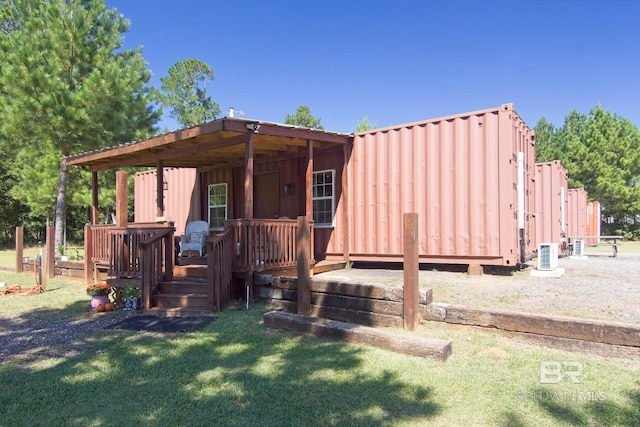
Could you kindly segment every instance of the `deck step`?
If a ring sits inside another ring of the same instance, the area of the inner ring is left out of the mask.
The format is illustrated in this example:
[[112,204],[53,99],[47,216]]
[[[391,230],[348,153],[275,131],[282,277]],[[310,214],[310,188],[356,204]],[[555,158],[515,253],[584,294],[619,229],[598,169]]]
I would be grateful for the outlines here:
[[152,305],[155,307],[172,307],[170,308],[184,307],[195,308],[193,307],[204,308],[209,307],[209,300],[208,295],[195,293],[161,293],[152,296]]
[[154,307],[152,308],[143,310],[143,314],[155,315],[165,317],[177,317],[200,316],[212,316],[212,310],[208,309],[189,307]]
[[204,282],[194,281],[169,281],[167,282],[161,282],[159,285],[159,293],[163,294],[167,293],[172,294],[184,293],[189,294],[197,293],[198,294],[208,294],[208,283]]
[[207,265],[184,265],[180,266],[176,265],[178,266],[174,266],[173,272],[173,276],[177,278],[200,278],[207,279]]

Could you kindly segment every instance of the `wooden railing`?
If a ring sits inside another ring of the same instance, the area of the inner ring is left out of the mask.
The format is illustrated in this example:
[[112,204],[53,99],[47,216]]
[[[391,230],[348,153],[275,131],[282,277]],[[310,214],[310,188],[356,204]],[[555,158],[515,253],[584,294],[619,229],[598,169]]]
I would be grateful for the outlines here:
[[[297,225],[297,220],[285,219],[255,219],[251,220],[243,219],[225,220],[225,228],[233,230],[233,242],[236,252],[233,262],[233,270],[237,272],[248,272],[297,267],[297,243],[296,239]],[[311,235],[313,235],[313,224],[310,224]],[[313,258],[313,252],[310,257]]]
[[209,304],[210,308],[215,306],[218,311],[222,310],[231,299],[232,270],[234,250],[233,235],[232,229],[228,229],[214,236],[207,241],[208,261]]
[[[211,307],[215,306],[220,310],[227,304],[231,296],[232,273],[250,274],[257,271],[296,268],[298,261],[297,239],[298,221],[286,219],[254,220],[237,219],[225,221],[225,231],[214,236],[207,241],[208,259],[209,302]],[[120,228],[110,225],[87,226],[85,230],[86,268],[93,272],[97,262],[104,265],[108,268],[109,282],[117,285],[141,286],[143,290],[143,308],[150,308],[152,294],[161,280],[172,280],[174,261],[174,228],[172,223],[133,223],[124,228]],[[313,261],[313,240],[307,252],[311,263]],[[309,226],[310,236],[313,236],[313,222]]]
[[[156,291],[160,282],[164,280],[169,281],[173,280],[174,242],[174,228],[168,228],[170,229],[158,230],[147,237],[139,240],[142,257],[141,266],[142,296],[142,304],[144,309],[151,309],[151,297]],[[145,229],[144,234],[147,234]]]
[[[175,230],[172,223],[131,223],[125,228],[112,225],[90,225],[85,227],[85,278],[87,282],[95,279],[94,271],[97,265],[103,265],[107,268],[108,274],[113,280],[122,282],[126,281],[130,284],[139,284],[141,279],[141,259],[140,244],[141,240],[149,238],[162,231],[171,230],[173,235]],[[172,254],[167,260],[166,264],[173,266],[174,258]]]

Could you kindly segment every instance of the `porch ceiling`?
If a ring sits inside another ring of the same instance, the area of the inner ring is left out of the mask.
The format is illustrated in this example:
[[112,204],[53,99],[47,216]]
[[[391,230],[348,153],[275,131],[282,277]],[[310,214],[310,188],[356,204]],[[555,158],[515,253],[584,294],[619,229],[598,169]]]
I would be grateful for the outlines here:
[[320,149],[336,145],[347,144],[353,137],[352,135],[329,132],[274,123],[234,118],[224,118],[190,128],[177,131],[145,140],[67,157],[67,165],[85,166],[94,171],[139,166],[156,167],[159,161],[166,167],[203,167],[244,161],[247,143],[251,134],[255,137],[253,150],[255,159],[293,153],[306,150],[308,140],[313,141],[314,149]]

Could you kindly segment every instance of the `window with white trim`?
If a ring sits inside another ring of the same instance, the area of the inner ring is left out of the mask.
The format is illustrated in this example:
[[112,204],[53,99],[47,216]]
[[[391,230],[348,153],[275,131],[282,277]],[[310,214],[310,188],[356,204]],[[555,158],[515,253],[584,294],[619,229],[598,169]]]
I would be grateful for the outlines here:
[[335,170],[324,170],[313,173],[312,193],[313,211],[314,227],[329,227],[334,225],[335,205]]
[[224,222],[227,218],[227,186],[226,182],[221,184],[211,184],[208,188],[208,197],[209,225],[212,230],[224,230]]

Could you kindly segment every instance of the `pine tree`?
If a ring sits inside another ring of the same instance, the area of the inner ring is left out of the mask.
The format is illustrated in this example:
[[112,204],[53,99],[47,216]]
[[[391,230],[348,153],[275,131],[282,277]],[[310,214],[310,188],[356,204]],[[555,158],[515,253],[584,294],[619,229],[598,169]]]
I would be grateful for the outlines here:
[[113,9],[107,9],[105,0],[0,0],[2,28],[0,32],[0,50],[4,58],[0,70],[0,141],[5,149],[14,154],[14,171],[19,172],[12,192],[23,196],[31,209],[37,212],[55,212],[56,247],[63,244],[68,189],[72,184],[64,157],[70,154],[88,151],[149,135],[159,117],[151,105],[150,91],[146,84],[151,76],[140,50],[122,49],[123,35],[130,23]]
[[187,59],[173,64],[168,71],[168,76],[161,78],[162,85],[159,97],[163,105],[171,110],[171,116],[177,120],[183,127],[188,127],[203,123],[217,118],[221,113],[219,105],[207,94],[206,83],[214,79],[214,70],[205,63],[197,59]]
[[314,129],[325,129],[320,123],[321,119],[315,117],[311,115],[310,108],[306,105],[300,105],[296,111],[295,115],[287,115],[284,122],[286,124],[311,128]]
[[536,161],[560,160],[569,173],[569,187],[574,188],[585,188],[591,200],[598,200],[605,209],[605,216],[613,218],[618,227],[618,232],[640,233],[640,228],[637,219],[640,214],[640,130],[628,120],[603,109],[599,104],[591,110],[588,116],[574,111],[567,116],[562,128],[555,128],[542,118],[536,126]]

